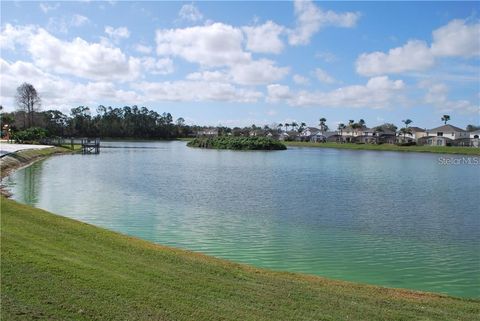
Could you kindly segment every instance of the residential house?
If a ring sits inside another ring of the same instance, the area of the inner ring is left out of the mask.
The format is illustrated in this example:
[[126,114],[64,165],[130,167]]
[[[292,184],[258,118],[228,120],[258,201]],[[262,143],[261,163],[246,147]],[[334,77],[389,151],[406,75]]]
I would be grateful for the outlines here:
[[[465,139],[469,137],[469,133],[462,129],[452,125],[447,124],[426,131],[426,135],[417,140],[417,144],[424,145],[444,146],[457,145],[464,145]],[[453,141],[457,140],[457,142]]]
[[201,130],[197,131],[197,137],[214,137],[219,135],[219,131],[218,128],[210,127],[212,128],[205,128]]

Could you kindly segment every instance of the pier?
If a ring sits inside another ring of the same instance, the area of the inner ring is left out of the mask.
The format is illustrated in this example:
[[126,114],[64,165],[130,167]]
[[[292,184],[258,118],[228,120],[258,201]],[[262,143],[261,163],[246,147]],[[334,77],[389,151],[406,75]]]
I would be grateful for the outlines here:
[[98,154],[100,151],[100,139],[98,138],[93,139],[87,138],[82,138],[81,141],[82,153],[85,154]]

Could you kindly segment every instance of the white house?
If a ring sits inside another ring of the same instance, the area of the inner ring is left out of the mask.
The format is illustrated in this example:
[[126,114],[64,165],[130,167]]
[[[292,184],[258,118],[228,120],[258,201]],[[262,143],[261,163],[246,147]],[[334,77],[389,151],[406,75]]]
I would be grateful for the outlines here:
[[469,132],[469,138],[472,139],[479,139],[480,137],[480,130],[476,130],[476,131]]
[[466,131],[458,127],[447,124],[442,126],[431,129],[426,131],[426,133],[425,137],[433,136],[436,137],[444,137],[452,140],[459,139],[468,138],[470,134]]

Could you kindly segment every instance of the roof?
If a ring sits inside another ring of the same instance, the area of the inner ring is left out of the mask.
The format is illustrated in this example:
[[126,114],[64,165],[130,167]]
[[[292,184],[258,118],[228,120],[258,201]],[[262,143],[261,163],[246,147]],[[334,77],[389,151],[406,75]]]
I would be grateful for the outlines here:
[[413,132],[425,132],[426,130],[419,127],[411,126],[413,127],[407,127]]
[[454,131],[459,132],[465,132],[465,130],[455,126],[447,124],[448,125],[443,125],[439,127],[428,130],[426,131],[433,132],[450,132]]

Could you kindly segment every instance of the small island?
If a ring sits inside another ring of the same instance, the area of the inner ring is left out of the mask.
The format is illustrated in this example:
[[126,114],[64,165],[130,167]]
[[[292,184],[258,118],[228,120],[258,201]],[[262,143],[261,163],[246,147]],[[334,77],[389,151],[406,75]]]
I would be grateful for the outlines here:
[[283,150],[287,149],[286,145],[281,142],[268,137],[247,137],[225,136],[221,136],[217,137],[202,137],[196,138],[186,144],[188,145],[186,146],[193,147],[212,149],[219,149],[242,150]]

